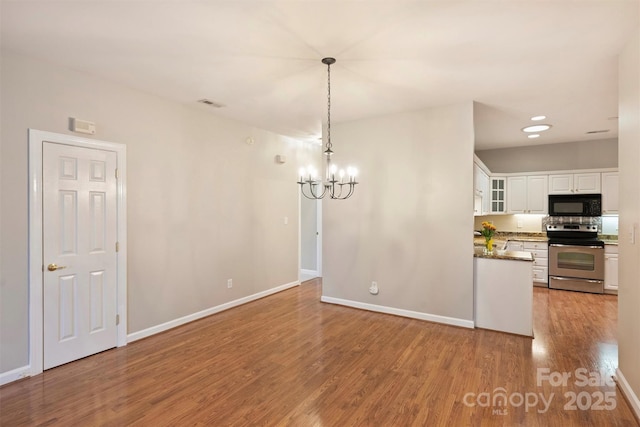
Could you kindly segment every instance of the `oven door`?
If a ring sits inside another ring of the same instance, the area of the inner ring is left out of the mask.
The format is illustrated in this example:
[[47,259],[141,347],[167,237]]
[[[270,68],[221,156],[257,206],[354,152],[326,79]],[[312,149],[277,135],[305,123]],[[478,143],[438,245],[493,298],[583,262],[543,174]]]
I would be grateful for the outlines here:
[[559,244],[549,244],[549,276],[556,276],[568,278],[572,278],[598,280],[604,280],[604,248],[599,246],[586,246]]

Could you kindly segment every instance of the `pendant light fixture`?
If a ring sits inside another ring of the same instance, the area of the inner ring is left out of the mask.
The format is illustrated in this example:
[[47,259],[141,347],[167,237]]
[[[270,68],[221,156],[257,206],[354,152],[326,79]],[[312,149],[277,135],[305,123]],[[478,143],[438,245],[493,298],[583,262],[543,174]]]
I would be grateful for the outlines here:
[[356,183],[357,169],[349,166],[346,171],[342,169],[338,169],[337,165],[332,163],[332,157],[333,153],[331,139],[331,96],[330,73],[330,66],[336,62],[335,58],[328,57],[322,59],[322,63],[327,65],[328,85],[327,107],[328,111],[327,118],[327,133],[326,148],[324,152],[326,157],[326,176],[323,182],[319,177],[317,171],[313,166],[300,169],[300,178],[298,182],[300,185],[302,194],[309,199],[322,199],[327,195],[332,199],[336,199],[343,200],[348,198],[353,194]]

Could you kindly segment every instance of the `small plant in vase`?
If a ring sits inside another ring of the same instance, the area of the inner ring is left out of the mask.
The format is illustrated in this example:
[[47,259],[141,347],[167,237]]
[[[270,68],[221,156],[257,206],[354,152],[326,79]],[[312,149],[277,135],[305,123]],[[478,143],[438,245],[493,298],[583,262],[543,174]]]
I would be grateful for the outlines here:
[[496,226],[489,222],[484,221],[486,222],[482,222],[482,227],[481,234],[485,239],[485,252],[489,254],[493,252],[493,237],[496,231]]

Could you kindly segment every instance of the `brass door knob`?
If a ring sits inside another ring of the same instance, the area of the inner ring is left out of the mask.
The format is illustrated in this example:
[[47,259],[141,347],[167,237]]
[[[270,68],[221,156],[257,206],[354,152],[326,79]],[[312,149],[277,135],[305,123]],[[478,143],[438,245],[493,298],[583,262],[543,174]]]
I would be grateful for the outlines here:
[[55,271],[57,270],[66,268],[66,266],[58,266],[54,263],[52,263],[48,265],[47,268],[49,271]]

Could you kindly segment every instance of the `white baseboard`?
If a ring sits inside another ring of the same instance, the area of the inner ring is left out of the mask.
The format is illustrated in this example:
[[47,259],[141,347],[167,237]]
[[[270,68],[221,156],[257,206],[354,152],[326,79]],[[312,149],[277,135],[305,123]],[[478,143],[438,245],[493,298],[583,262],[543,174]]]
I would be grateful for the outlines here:
[[638,420],[640,420],[640,401],[637,395],[636,395],[624,376],[620,368],[616,369],[616,374],[615,379],[617,384],[629,403],[633,412]]
[[317,270],[313,270],[301,269],[300,272],[300,280],[301,282],[319,277],[320,276],[318,271]]
[[443,316],[426,313],[418,312],[390,307],[371,304],[361,302],[330,297],[322,296],[321,301],[323,302],[346,306],[365,310],[389,314],[405,317],[429,321],[444,324],[468,328],[475,328],[473,320],[468,320]]
[[182,325],[211,315],[270,295],[300,285],[300,281],[295,281],[289,283],[232,301],[198,312],[155,326],[136,332],[127,335],[128,343],[157,334]]
[[3,373],[0,373],[0,386],[23,378],[31,376],[30,373],[30,366],[28,365]]

